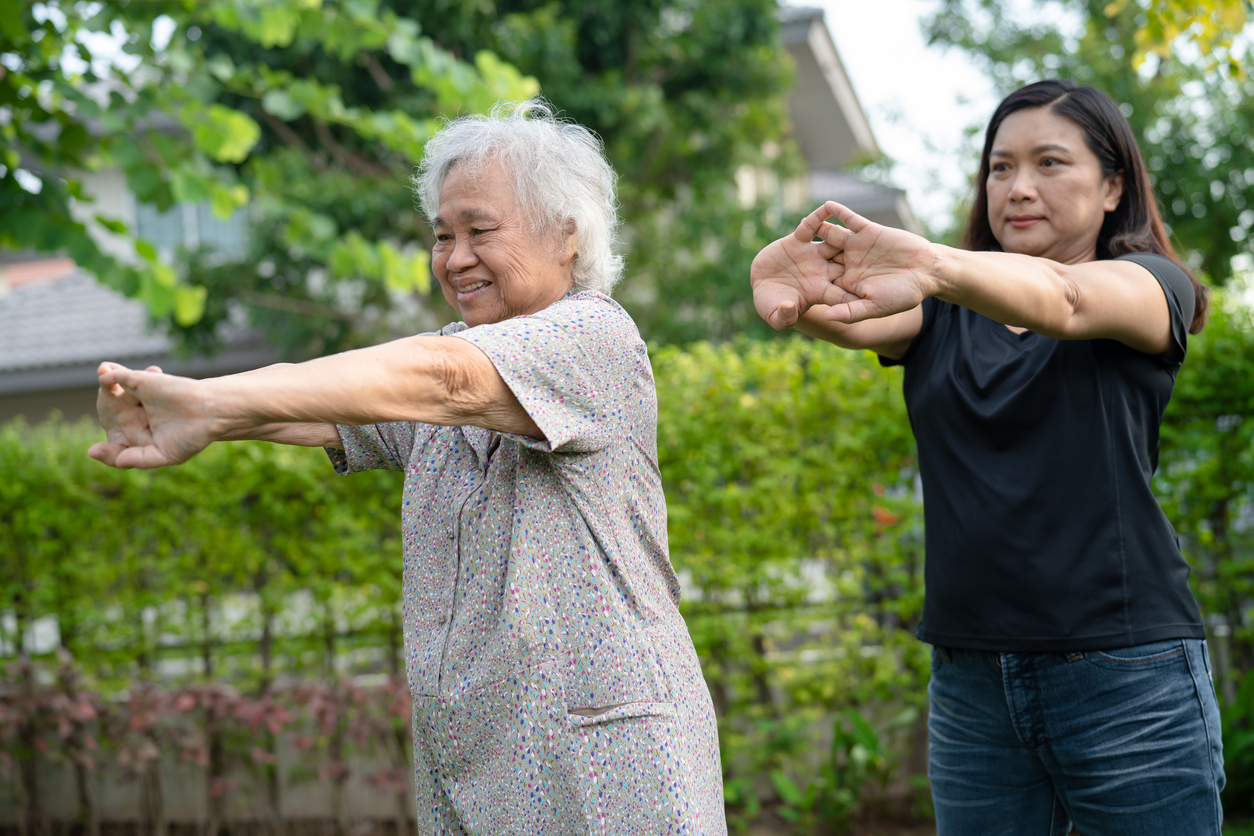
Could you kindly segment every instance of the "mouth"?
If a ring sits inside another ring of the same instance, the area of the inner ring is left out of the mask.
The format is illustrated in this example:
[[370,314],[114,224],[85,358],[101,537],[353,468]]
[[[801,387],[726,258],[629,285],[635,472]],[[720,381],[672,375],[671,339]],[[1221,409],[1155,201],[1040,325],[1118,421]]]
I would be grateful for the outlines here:
[[490,281],[483,280],[469,283],[455,288],[459,299],[466,298],[488,287],[492,284]]
[[1009,222],[1014,228],[1019,229],[1029,228],[1044,219],[1038,216],[1018,215],[1009,217]]

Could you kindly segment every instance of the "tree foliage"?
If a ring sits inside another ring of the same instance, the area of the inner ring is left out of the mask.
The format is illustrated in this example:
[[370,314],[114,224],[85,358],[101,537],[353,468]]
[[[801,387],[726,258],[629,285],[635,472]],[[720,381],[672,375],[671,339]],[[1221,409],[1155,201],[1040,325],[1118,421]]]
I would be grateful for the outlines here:
[[[228,299],[237,298],[258,310],[320,319],[320,326],[277,335],[280,346],[310,351],[378,337],[397,298],[428,289],[427,255],[403,184],[438,116],[485,108],[497,101],[533,95],[537,84],[486,51],[463,62],[423,34],[419,22],[371,0],[322,3],[318,0],[217,0],[207,3],[6,3],[0,18],[0,107],[6,112],[0,195],[0,247],[65,252],[104,281],[147,302],[155,315],[185,329],[189,339],[211,345]],[[159,210],[207,201],[221,218],[246,208],[258,244],[247,261],[226,266],[192,253],[180,270],[119,218],[74,212],[90,204],[82,173],[119,167],[136,199]],[[117,236],[138,258],[115,257],[88,232],[90,223]],[[344,212],[339,217],[319,211],[330,204]]]
[[[1109,93],[1127,115],[1145,155],[1164,219],[1189,263],[1224,284],[1233,274],[1232,258],[1249,252],[1254,222],[1254,148],[1247,139],[1254,131],[1254,82],[1245,76],[1235,78],[1204,60],[1195,60],[1174,33],[1190,21],[1224,21],[1232,2],[1196,3],[1154,2],[1150,11],[1135,3],[1110,3],[1105,0],[1036,0],[1025,14],[1024,7],[990,0],[943,0],[938,12],[925,23],[931,42],[962,49],[984,68],[1002,93],[1045,77],[1069,77]],[[1155,43],[1154,52],[1140,51]]]
[[[739,166],[752,163],[787,174],[796,158],[778,143],[786,130],[783,96],[790,77],[776,27],[774,0],[680,2],[673,0],[448,3],[443,0],[236,0],[27,4],[6,0],[0,6],[0,104],[4,115],[0,170],[0,248],[63,251],[112,286],[143,299],[190,349],[213,350],[226,322],[242,319],[263,328],[280,351],[300,358],[432,327],[454,315],[431,285],[428,263],[429,232],[415,211],[406,180],[439,120],[542,92],[566,114],[600,133],[621,179],[622,204],[631,226],[627,299],[651,335],[668,339],[730,334],[757,326],[742,280],[754,252],[777,234],[778,214],[737,202],[734,175]],[[247,253],[231,257],[201,249],[170,254],[143,240],[122,219],[91,211],[82,173],[120,167],[136,200],[163,212],[181,204],[208,203],[220,217],[245,211],[251,235]],[[93,226],[114,238],[104,246],[88,230]]]

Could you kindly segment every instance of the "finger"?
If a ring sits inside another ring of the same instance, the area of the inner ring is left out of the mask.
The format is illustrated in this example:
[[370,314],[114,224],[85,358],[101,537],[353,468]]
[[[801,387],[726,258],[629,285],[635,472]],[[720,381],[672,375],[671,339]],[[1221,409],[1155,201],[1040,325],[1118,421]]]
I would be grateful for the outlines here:
[[129,447],[119,452],[116,457],[114,466],[126,469],[151,469],[173,465],[179,463],[155,445],[146,445],[142,446]]
[[834,224],[825,222],[819,227],[817,234],[822,240],[823,243],[838,250],[843,251],[848,247],[849,238],[853,235],[852,231],[844,227]]
[[814,240],[820,227],[831,214],[826,205],[817,209],[801,221],[793,235],[798,241],[809,242]]
[[865,228],[872,225],[872,223],[843,205],[829,200],[820,211],[826,211],[829,217],[835,217],[852,232],[856,233]]
[[860,298],[855,298],[851,300],[831,305],[823,313],[824,318],[833,321],[850,324],[882,316],[885,314],[877,304],[869,300]]
[[831,261],[839,256],[843,254],[844,250],[827,243],[825,240],[816,245],[821,256],[824,260]]
[[87,452],[88,456],[105,464],[114,467],[120,467],[117,463],[117,459],[120,453],[128,448],[126,444],[107,442],[100,442],[92,445]]
[[799,310],[795,302],[791,301],[784,301],[773,311],[767,321],[775,330],[785,330],[790,328],[795,325],[799,318]]
[[144,370],[149,373],[162,374],[163,370],[158,366],[154,365],[150,365]]

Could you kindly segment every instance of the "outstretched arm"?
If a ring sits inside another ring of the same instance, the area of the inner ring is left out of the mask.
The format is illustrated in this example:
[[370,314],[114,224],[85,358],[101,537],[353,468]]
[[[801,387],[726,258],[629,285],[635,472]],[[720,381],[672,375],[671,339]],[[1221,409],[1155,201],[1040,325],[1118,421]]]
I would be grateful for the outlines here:
[[88,454],[112,466],[150,468],[182,463],[215,440],[253,438],[300,444],[338,446],[340,440],[333,425],[412,421],[449,425],[473,425],[541,438],[539,429],[519,403],[485,354],[466,341],[442,337],[412,337],[294,365],[277,365],[245,374],[199,381],[155,372],[138,372],[112,364],[99,375],[103,398],[114,398],[128,418],[109,433],[109,443],[94,446]]
[[[789,327],[789,311],[795,308],[804,313],[823,303],[829,307],[809,313],[805,320],[816,336],[853,347],[872,347],[918,335],[918,307],[929,295],[960,305],[1008,325],[1022,327],[1056,339],[1114,339],[1142,352],[1158,354],[1169,350],[1171,343],[1169,310],[1162,289],[1149,271],[1133,262],[1103,260],[1070,265],[1036,257],[1006,253],[970,252],[933,244],[917,235],[871,223],[840,204],[829,202],[805,220],[796,233],[762,250],[754,264],[755,301],[761,314],[776,327]],[[784,253],[789,264],[804,264],[807,270],[781,268]],[[852,330],[877,321],[879,330]],[[824,222],[834,215],[844,226]]]

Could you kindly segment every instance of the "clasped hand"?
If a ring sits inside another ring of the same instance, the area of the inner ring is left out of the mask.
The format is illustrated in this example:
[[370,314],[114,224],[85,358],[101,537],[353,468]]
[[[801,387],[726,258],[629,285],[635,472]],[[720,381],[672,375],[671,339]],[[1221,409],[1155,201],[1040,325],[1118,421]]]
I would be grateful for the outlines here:
[[[793,233],[763,248],[752,263],[751,276],[755,309],[777,331],[792,327],[813,305],[829,305],[823,316],[830,321],[849,324],[911,310],[936,291],[929,271],[935,260],[933,247],[926,239],[905,231],[877,225],[831,200],[805,218]],[[844,226],[828,223],[827,218],[836,217]]]
[[191,458],[223,434],[222,420],[209,417],[201,391],[202,382],[163,373],[159,367],[151,366],[144,371],[131,370],[119,364],[104,362],[97,369],[100,386],[97,399],[98,418],[109,440],[93,445],[88,452],[89,456],[113,467],[146,469],[178,464]]

